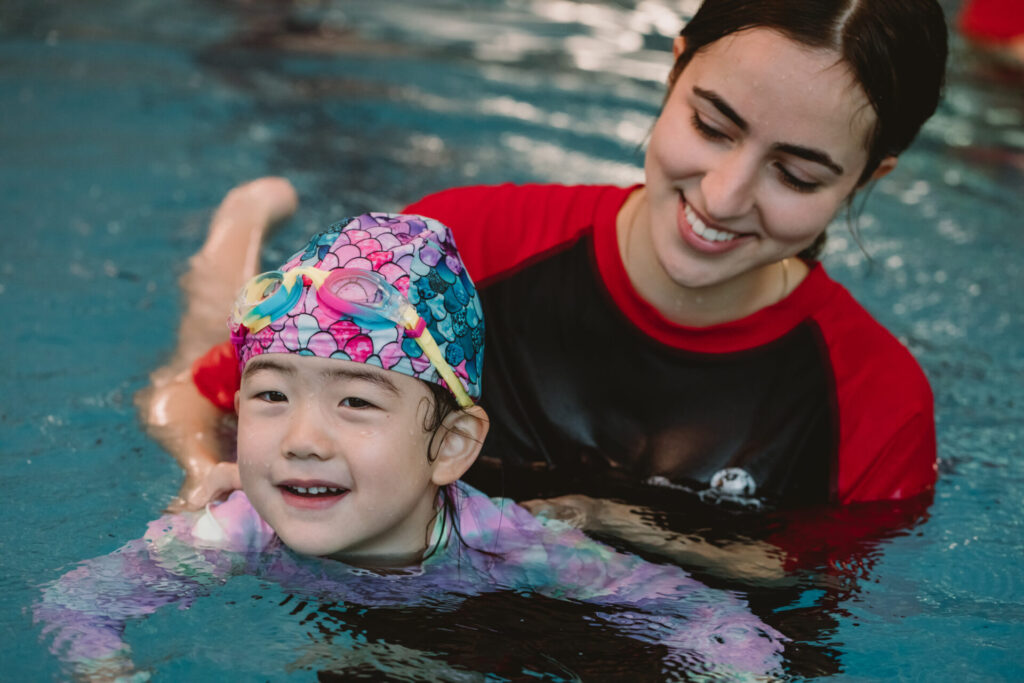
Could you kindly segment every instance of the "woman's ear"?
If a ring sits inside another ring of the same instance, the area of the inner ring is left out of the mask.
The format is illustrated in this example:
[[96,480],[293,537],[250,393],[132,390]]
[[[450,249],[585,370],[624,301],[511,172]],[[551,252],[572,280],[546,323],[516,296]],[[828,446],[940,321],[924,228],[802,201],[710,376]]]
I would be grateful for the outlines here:
[[432,482],[439,487],[455,482],[465,473],[477,458],[489,428],[489,418],[481,406],[473,406],[465,410],[454,411],[446,416],[438,430],[437,438],[439,442],[432,466]]
[[673,55],[674,61],[678,59],[680,55],[684,52],[685,48],[685,38],[682,36],[677,36],[673,42]]
[[873,182],[883,177],[892,171],[896,166],[899,159],[895,156],[891,155],[883,158],[876,169],[872,174],[867,182]]

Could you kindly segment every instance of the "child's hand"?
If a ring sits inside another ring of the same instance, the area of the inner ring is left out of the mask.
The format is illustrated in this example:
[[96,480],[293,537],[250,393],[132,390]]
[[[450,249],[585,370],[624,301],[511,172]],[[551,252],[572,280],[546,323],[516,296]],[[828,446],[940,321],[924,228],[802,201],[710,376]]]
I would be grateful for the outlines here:
[[241,488],[237,463],[221,462],[206,468],[201,474],[189,473],[179,491],[178,496],[167,506],[167,512],[175,513],[187,510],[199,510],[211,502],[225,498],[233,491]]

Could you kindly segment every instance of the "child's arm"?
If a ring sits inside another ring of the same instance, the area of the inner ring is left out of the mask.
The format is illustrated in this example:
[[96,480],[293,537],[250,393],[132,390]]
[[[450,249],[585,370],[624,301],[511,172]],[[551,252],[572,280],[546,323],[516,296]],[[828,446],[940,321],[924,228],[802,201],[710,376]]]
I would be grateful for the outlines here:
[[89,680],[111,680],[134,673],[130,649],[123,637],[126,624],[132,620],[142,618],[169,604],[187,605],[242,569],[248,553],[262,551],[274,540],[273,532],[257,515],[242,493],[236,493],[227,502],[200,513],[166,515],[150,523],[145,538],[133,540],[111,554],[88,560],[44,588],[41,599],[34,607],[35,622],[43,624],[42,635],[52,638],[51,651],[74,669],[76,675]]
[[137,539],[108,555],[86,561],[45,588],[41,600],[34,607],[34,620],[42,625],[42,635],[52,638],[50,650],[72,668],[76,677],[88,680],[111,680],[136,673],[129,647],[122,637],[128,621],[146,616],[166,605],[174,603],[188,604],[197,596],[203,594],[214,577],[208,575],[204,583],[198,576],[189,578],[162,565],[152,554],[147,541]]

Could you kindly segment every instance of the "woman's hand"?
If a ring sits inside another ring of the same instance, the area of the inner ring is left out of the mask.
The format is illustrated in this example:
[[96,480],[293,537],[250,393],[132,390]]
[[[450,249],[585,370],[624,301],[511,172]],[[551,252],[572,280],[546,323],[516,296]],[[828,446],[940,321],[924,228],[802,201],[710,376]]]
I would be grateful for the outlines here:
[[233,491],[241,488],[237,463],[229,462],[219,462],[207,468],[201,472],[192,472],[187,474],[178,494],[167,507],[166,512],[175,513],[187,510],[199,510],[211,502],[225,498]]
[[225,497],[233,490],[240,488],[237,465],[229,460],[232,454],[226,453],[222,433],[225,415],[198,392],[192,380],[190,370],[185,370],[172,375],[168,372],[155,373],[153,384],[136,397],[140,416],[149,433],[177,460],[185,473],[185,479],[177,495],[167,507],[168,513],[200,509],[210,502]]
[[593,531],[599,530],[595,527],[601,513],[601,508],[606,502],[583,495],[572,494],[548,499],[537,499],[525,501],[520,504],[535,516],[544,519],[554,519],[562,521],[575,528]]

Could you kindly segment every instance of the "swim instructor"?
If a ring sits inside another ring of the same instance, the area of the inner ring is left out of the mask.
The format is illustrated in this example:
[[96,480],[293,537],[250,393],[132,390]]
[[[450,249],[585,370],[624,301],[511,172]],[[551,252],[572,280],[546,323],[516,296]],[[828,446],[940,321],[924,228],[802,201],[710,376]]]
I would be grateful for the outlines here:
[[[482,369],[492,427],[480,462],[501,462],[505,472],[541,479],[544,471],[683,486],[709,497],[762,501],[783,507],[911,498],[934,486],[936,457],[933,400],[927,379],[910,353],[826,273],[818,259],[829,222],[864,188],[890,171],[938,104],[947,53],[946,22],[936,0],[707,0],[674,41],[668,92],[646,149],[644,185],[633,187],[547,185],[474,187],[445,190],[405,207],[449,225],[484,302],[488,353]],[[234,360],[212,352],[194,367],[193,378],[200,393],[229,410],[237,383]],[[224,485],[204,481],[216,464],[207,456],[196,458],[181,496],[189,506],[202,505]]]
[[909,352],[825,272],[818,258],[829,222],[869,183],[891,171],[939,101],[947,49],[945,20],[935,0],[759,0],[707,0],[674,42],[668,93],[645,152],[645,184],[633,188],[552,185],[471,187],[441,191],[405,208],[449,224],[485,304],[488,355],[482,372],[492,428],[483,457],[502,461],[507,472],[520,468],[624,472],[636,479],[679,483],[713,495],[760,498],[782,506],[908,498],[934,486],[936,457],[932,394],[925,376]]

